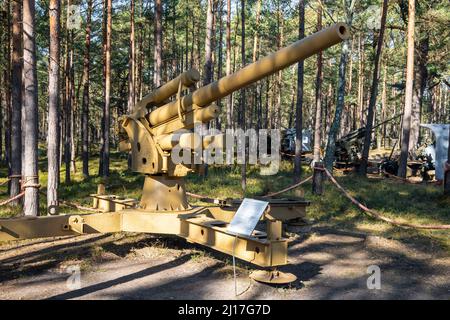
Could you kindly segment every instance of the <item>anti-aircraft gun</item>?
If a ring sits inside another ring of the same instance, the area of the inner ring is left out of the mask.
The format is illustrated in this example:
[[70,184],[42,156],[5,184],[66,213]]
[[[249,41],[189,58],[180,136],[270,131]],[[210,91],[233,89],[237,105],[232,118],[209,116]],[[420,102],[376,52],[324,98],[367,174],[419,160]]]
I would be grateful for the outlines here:
[[[361,154],[363,147],[363,142],[366,132],[366,127],[362,127],[349,133],[336,141],[335,146],[335,157],[337,163],[350,164],[355,164],[359,162],[361,158]],[[397,114],[397,116],[382,122],[372,127],[372,133],[378,128],[402,116]]]
[[[131,169],[146,176],[140,203],[135,207],[133,199],[125,199],[102,192],[94,195],[94,206],[104,213],[51,216],[32,219],[23,218],[0,220],[0,241],[29,238],[125,231],[176,235],[195,243],[201,244],[252,263],[261,267],[273,268],[287,263],[287,242],[282,233],[282,222],[304,216],[307,202],[295,200],[271,200],[262,218],[266,225],[266,232],[256,231],[250,236],[238,236],[227,232],[227,226],[233,218],[239,201],[219,201],[218,206],[208,207],[193,207],[188,202],[183,178],[189,173],[196,170],[196,166],[173,161],[173,151],[176,146],[195,150],[196,145],[224,144],[221,136],[201,136],[191,131],[197,123],[207,123],[219,116],[220,110],[214,102],[246,86],[341,42],[349,37],[349,30],[346,24],[338,23],[301,40],[208,85],[194,89],[201,76],[195,69],[187,71],[157,89],[142,99],[135,107],[133,113],[121,119],[122,130],[120,145],[121,150],[131,152]],[[275,282],[291,282],[295,277],[281,277],[278,271],[257,279]]]

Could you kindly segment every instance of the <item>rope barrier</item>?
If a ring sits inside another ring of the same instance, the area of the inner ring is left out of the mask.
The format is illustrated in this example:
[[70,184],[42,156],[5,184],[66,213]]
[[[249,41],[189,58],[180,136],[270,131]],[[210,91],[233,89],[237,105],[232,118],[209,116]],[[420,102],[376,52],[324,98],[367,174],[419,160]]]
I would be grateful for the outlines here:
[[[73,208],[81,210],[99,213],[102,211],[93,208],[87,207],[85,207],[76,203],[71,202],[60,199],[58,199],[59,204],[62,205]],[[40,194],[46,197],[48,195],[44,192],[42,191],[39,191]]]
[[417,229],[440,230],[446,230],[450,229],[450,225],[420,225],[400,222],[390,218],[385,217],[378,212],[365,206],[358,201],[345,190],[337,181],[326,168],[324,171],[336,187],[354,204],[359,207],[362,211],[366,212],[369,216],[400,227]]
[[263,196],[263,198],[267,198],[279,195],[285,193],[289,191],[297,188],[309,181],[314,177],[312,176],[311,176],[300,182],[290,186],[280,191],[267,194],[268,195]]
[[[267,198],[276,196],[297,188],[309,181],[314,177],[312,175],[304,180],[298,183],[292,185],[281,190],[277,192],[270,193],[263,196],[260,196],[260,198]],[[186,192],[187,195],[193,198],[199,199],[200,200],[204,202],[214,203],[216,204],[220,204],[224,202],[225,201],[220,199],[214,198],[210,198],[206,196],[192,193],[188,192]]]
[[20,179],[23,177],[20,175],[11,175],[7,177],[6,176],[6,181],[5,181],[1,183],[0,182],[0,186],[3,186],[10,182],[12,179],[16,178]]
[[[35,183],[30,183],[29,181],[36,179],[37,179],[37,176],[29,176],[27,177],[26,178],[26,182],[21,186],[21,190],[22,192],[11,198],[4,201],[0,203],[0,206],[4,206],[18,199],[22,198],[25,194],[25,189],[29,188],[33,188],[40,189],[42,185]],[[20,175],[12,175],[7,178],[7,180],[3,182],[0,186],[3,186],[14,178],[22,178],[22,176]]]
[[0,182],[0,186],[4,186],[5,185],[12,179],[8,178],[7,180],[1,183]]
[[8,204],[18,199],[19,199],[25,195],[25,191],[22,191],[22,192],[15,196],[7,200],[0,203],[0,206],[3,206]]

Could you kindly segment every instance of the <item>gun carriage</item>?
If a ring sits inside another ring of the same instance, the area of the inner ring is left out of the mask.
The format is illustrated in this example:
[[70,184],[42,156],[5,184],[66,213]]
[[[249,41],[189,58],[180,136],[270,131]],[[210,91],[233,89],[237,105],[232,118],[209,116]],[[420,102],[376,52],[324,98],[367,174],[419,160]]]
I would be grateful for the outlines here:
[[[194,69],[185,72],[143,98],[135,107],[133,112],[121,119],[123,131],[120,137],[120,150],[131,152],[131,170],[146,175],[140,202],[135,206],[135,199],[125,199],[112,195],[107,195],[102,191],[93,196],[94,207],[103,212],[95,214],[75,214],[39,217],[25,217],[0,220],[0,241],[96,233],[127,232],[136,232],[177,235],[188,241],[204,245],[227,254],[233,254],[238,258],[264,268],[272,268],[288,264],[288,240],[283,237],[282,226],[283,221],[304,217],[308,202],[295,200],[272,200],[261,219],[266,225],[265,231],[255,231],[252,236],[236,236],[227,232],[227,226],[233,218],[239,201],[224,201],[215,206],[207,207],[194,207],[189,204],[186,194],[184,178],[188,173],[197,171],[199,166],[173,162],[173,150],[177,145],[195,150],[196,144],[207,146],[211,144],[224,145],[221,136],[200,136],[191,131],[197,123],[205,124],[219,116],[220,110],[214,102],[248,85],[341,42],[349,37],[349,29],[344,23],[338,23],[301,40],[208,85],[195,89],[195,85],[200,79],[200,74]],[[275,278],[271,276],[270,281],[283,281],[282,277]],[[296,278],[285,277],[287,282]]]

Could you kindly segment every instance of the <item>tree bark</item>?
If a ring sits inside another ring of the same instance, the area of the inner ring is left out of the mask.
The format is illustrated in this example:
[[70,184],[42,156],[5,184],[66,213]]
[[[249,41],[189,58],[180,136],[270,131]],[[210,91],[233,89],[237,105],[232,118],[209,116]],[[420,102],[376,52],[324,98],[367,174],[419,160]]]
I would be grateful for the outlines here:
[[129,63],[128,86],[128,96],[127,109],[128,113],[131,113],[134,106],[135,98],[135,40],[135,21],[134,17],[135,13],[135,7],[134,0],[130,0],[130,42]]
[[[227,76],[231,74],[231,0],[227,0],[227,8],[226,31],[226,74]],[[233,127],[232,120],[232,94],[231,94],[227,97],[226,102],[226,107],[227,125],[227,129],[231,129]]]
[[[241,0],[241,55],[242,66],[243,68],[246,64],[245,39],[245,0]],[[245,88],[241,89],[240,106],[240,114],[239,118],[240,128],[245,131],[246,127],[245,119],[246,105],[245,107],[246,101],[246,92]],[[247,156],[247,144],[245,139],[244,147],[245,149],[245,154],[243,163],[241,167],[241,186],[244,193],[245,193],[247,184],[246,170]]]
[[[339,73],[337,95],[337,100],[335,113],[333,121],[329,131],[325,159],[325,166],[331,173],[335,157],[335,145],[341,122],[341,118],[345,103],[346,76],[346,72],[350,48],[349,47],[349,41],[347,40],[342,43],[342,49],[339,66]],[[343,9],[346,11],[346,21],[349,27],[351,27],[353,19],[354,10],[357,0],[352,0],[350,4],[347,7],[347,1],[343,1],[344,7]]]
[[[71,179],[71,170],[70,166],[72,157],[71,154],[72,150],[71,145],[72,139],[71,135],[72,131],[71,129],[72,91],[71,85],[72,85],[71,77],[72,71],[72,59],[73,55],[72,42],[72,32],[67,30],[66,33],[65,58],[65,88],[64,111],[65,132],[64,139],[64,151],[65,173],[65,183],[70,183]],[[67,1],[67,6],[71,5],[70,4],[70,0]],[[69,17],[69,13],[67,11],[67,18]]]
[[[223,70],[223,45],[222,47],[223,39],[223,12],[224,4],[222,0],[219,0],[218,7],[219,30],[219,37],[218,54],[218,58],[217,79],[218,79],[222,78]],[[221,130],[222,122],[223,121],[221,117],[217,117],[215,123],[216,121],[216,128],[217,130]],[[221,99],[217,101],[219,108],[222,109],[222,99]]]
[[214,14],[213,9],[213,0],[207,0],[208,3],[207,6],[206,33],[205,34],[205,57],[204,74],[203,85],[207,85],[207,84],[211,83],[213,75],[212,74],[213,66],[212,57],[212,53],[213,47],[212,49],[213,29],[213,18]]
[[82,147],[83,175],[85,179],[89,177],[89,116],[90,94],[89,92],[90,88],[90,54],[91,32],[92,3],[92,0],[88,0],[88,8],[86,20],[85,47],[84,51],[83,72],[83,87],[82,108],[81,127],[82,143]]
[[[314,140],[313,157],[314,163],[320,162],[321,133],[322,127],[322,84],[323,74],[322,70],[323,66],[323,55],[321,51],[317,55],[317,66],[316,81],[315,104],[315,113]],[[319,5],[317,16],[317,31],[320,31],[322,28],[322,6]]]
[[365,64],[364,45],[364,41],[360,34],[359,39],[359,53],[358,51],[359,57],[358,80],[358,93],[357,104],[358,106],[357,117],[359,121],[359,127],[363,127],[364,125],[364,115],[363,117],[364,109],[364,85],[365,79],[364,68]]
[[411,120],[411,126],[409,150],[410,152],[415,151],[420,143],[420,127],[424,94],[427,84],[428,76],[427,63],[428,65],[429,43],[429,35],[427,34],[419,40],[415,48],[415,70],[414,75],[413,96]]
[[48,92],[49,96],[48,113],[48,147],[47,151],[48,165],[47,200],[48,214],[57,214],[57,210],[59,205],[58,200],[59,175],[60,171],[59,160],[60,132],[59,78],[60,46],[60,0],[51,0],[49,6],[49,12],[50,22],[49,26],[50,34],[49,63],[49,77]]
[[382,14],[381,19],[381,24],[380,31],[378,37],[377,49],[375,58],[374,62],[374,66],[372,84],[370,95],[370,100],[368,108],[367,124],[366,127],[361,163],[359,173],[362,175],[366,175],[367,171],[370,147],[372,142],[372,130],[374,121],[375,107],[376,102],[378,95],[378,90],[380,71],[379,73],[380,60],[382,52],[384,41],[384,36],[388,4],[388,0],[383,0]]
[[155,0],[155,11],[154,34],[155,43],[154,54],[154,80],[153,80],[155,89],[161,85],[162,69],[162,4],[161,0]]
[[23,0],[23,46],[24,50],[23,57],[24,65],[23,69],[24,99],[23,103],[24,145],[24,174],[23,181],[25,190],[24,207],[24,216],[37,216],[39,212],[39,191],[37,187],[39,182],[38,171],[38,109],[37,98],[38,92],[37,81],[36,58],[35,33],[35,0]]
[[[21,2],[17,1],[12,1],[12,54],[11,97],[11,172],[10,197],[14,197],[20,193],[20,183],[22,172],[22,127],[21,123],[22,105],[22,68],[23,66],[21,58],[22,52],[21,34],[22,30],[21,25]],[[10,205],[14,206],[19,204],[19,199],[10,203]]]
[[5,151],[4,156],[5,162],[8,167],[8,175],[11,175],[11,26],[11,5],[10,0],[6,0],[4,4],[5,4],[5,16],[3,29],[5,34],[4,39],[4,46],[5,68],[3,74],[4,101],[5,109],[4,117]]
[[[277,91],[275,111],[275,129],[281,129],[282,97],[282,88],[283,72],[281,69],[277,74],[277,79],[276,83],[277,87]],[[283,47],[284,35],[284,19],[280,5],[280,1],[278,0],[277,3],[278,8],[277,9],[277,23],[278,27],[277,40],[277,50],[279,50]]]
[[110,106],[111,84],[111,43],[112,21],[112,0],[106,0],[106,18],[105,51],[105,77],[104,81],[105,85],[104,96],[105,103],[104,101],[103,120],[104,120],[103,127],[103,165],[103,169],[102,176],[105,178],[109,177],[110,172],[109,168],[110,146]]
[[[294,182],[297,183],[301,180],[301,175],[302,171],[301,164],[302,147],[303,113],[303,106],[304,84],[304,62],[302,61],[298,63],[297,88],[296,116],[295,122],[296,132],[295,154],[294,165]],[[305,37],[305,0],[299,0],[299,41]]]
[[407,170],[407,164],[409,153],[411,122],[413,95],[414,72],[415,40],[415,0],[409,0],[408,15],[408,36],[407,34],[408,42],[407,65],[405,103],[402,130],[402,135],[401,152],[399,164],[399,169],[398,173],[399,177],[406,178]]

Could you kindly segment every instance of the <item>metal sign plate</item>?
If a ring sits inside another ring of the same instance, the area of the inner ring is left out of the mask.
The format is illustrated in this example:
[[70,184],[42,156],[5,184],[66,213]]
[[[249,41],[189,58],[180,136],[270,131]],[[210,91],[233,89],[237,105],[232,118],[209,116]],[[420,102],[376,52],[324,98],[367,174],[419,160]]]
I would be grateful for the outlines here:
[[241,204],[227,229],[228,232],[234,234],[247,236],[251,236],[256,226],[262,215],[268,206],[269,202],[245,198]]

